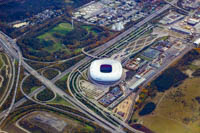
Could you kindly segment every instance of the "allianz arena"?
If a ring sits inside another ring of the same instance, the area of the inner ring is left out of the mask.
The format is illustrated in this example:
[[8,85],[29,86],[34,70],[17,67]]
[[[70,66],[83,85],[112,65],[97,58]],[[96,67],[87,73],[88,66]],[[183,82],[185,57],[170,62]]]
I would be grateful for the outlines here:
[[89,79],[99,84],[103,84],[108,85],[106,84],[111,84],[115,83],[121,79],[123,72],[122,66],[120,62],[110,59],[99,59],[101,60],[96,60],[91,63],[89,70]]

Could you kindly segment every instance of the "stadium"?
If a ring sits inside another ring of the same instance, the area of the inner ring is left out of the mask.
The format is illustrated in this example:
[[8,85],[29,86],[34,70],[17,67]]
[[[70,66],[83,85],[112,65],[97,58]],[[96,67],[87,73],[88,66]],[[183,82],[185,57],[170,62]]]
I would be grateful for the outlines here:
[[89,71],[89,78],[92,82],[100,84],[107,85],[113,84],[117,82],[121,79],[123,72],[122,66],[120,62],[110,59],[99,59],[101,60],[96,60],[91,63],[90,67],[88,73]]

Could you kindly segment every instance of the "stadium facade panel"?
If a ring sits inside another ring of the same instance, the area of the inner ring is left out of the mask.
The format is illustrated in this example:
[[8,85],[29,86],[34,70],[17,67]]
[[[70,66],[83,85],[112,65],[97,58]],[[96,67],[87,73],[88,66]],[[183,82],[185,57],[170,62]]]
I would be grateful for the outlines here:
[[91,63],[89,70],[89,77],[92,81],[102,84],[112,84],[120,80],[122,76],[123,72],[123,69],[121,63],[118,61],[110,59],[99,59],[101,60],[96,60]]

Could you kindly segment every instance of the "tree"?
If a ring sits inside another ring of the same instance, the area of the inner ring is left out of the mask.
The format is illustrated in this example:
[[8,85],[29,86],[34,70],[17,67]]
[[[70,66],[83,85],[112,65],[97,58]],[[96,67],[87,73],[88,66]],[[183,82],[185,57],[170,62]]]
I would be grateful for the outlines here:
[[153,102],[148,102],[150,103],[147,103],[144,107],[139,113],[140,117],[141,116],[149,114],[155,110],[156,106]]

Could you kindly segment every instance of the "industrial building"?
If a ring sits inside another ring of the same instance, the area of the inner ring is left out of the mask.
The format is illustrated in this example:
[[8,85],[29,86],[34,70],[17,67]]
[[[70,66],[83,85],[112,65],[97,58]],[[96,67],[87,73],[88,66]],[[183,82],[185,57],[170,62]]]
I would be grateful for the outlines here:
[[[141,1],[127,0],[100,0],[98,1],[93,1],[79,8],[73,12],[73,18],[84,23],[97,25],[104,26],[111,28],[112,30],[119,31],[123,30],[125,25],[130,22],[136,22],[143,18],[144,18],[149,15],[148,12],[158,10],[162,2],[158,1],[160,0],[149,1],[139,2]],[[145,7],[148,6],[150,10],[145,10],[144,7]]]
[[122,76],[123,72],[122,66],[121,63],[115,60],[109,59],[99,59],[101,60],[96,60],[92,62],[90,67],[89,70],[89,79],[93,82],[100,84],[105,84],[103,85],[109,84],[113,84],[120,80]]
[[138,79],[132,86],[130,86],[131,91],[132,90],[134,90],[142,84],[146,79],[142,77],[141,77],[138,75],[136,75]]
[[198,19],[190,18],[189,18],[187,22],[189,24],[187,25],[195,26],[198,22],[199,24],[199,20]]
[[115,24],[113,24],[112,29],[112,30],[119,31],[123,30],[124,28],[124,24],[121,22]]
[[176,26],[171,27],[171,31],[172,30],[176,32],[178,32],[184,34],[191,35],[192,34],[190,30],[182,28],[180,26],[174,25]]
[[161,20],[160,19],[160,23],[166,25],[170,25],[175,23],[185,18],[184,17],[184,16],[175,12],[171,12],[170,14],[166,16]]
[[117,86],[115,87],[105,95],[99,100],[99,103],[106,107],[112,103],[121,96],[123,95],[123,93],[119,86]]

